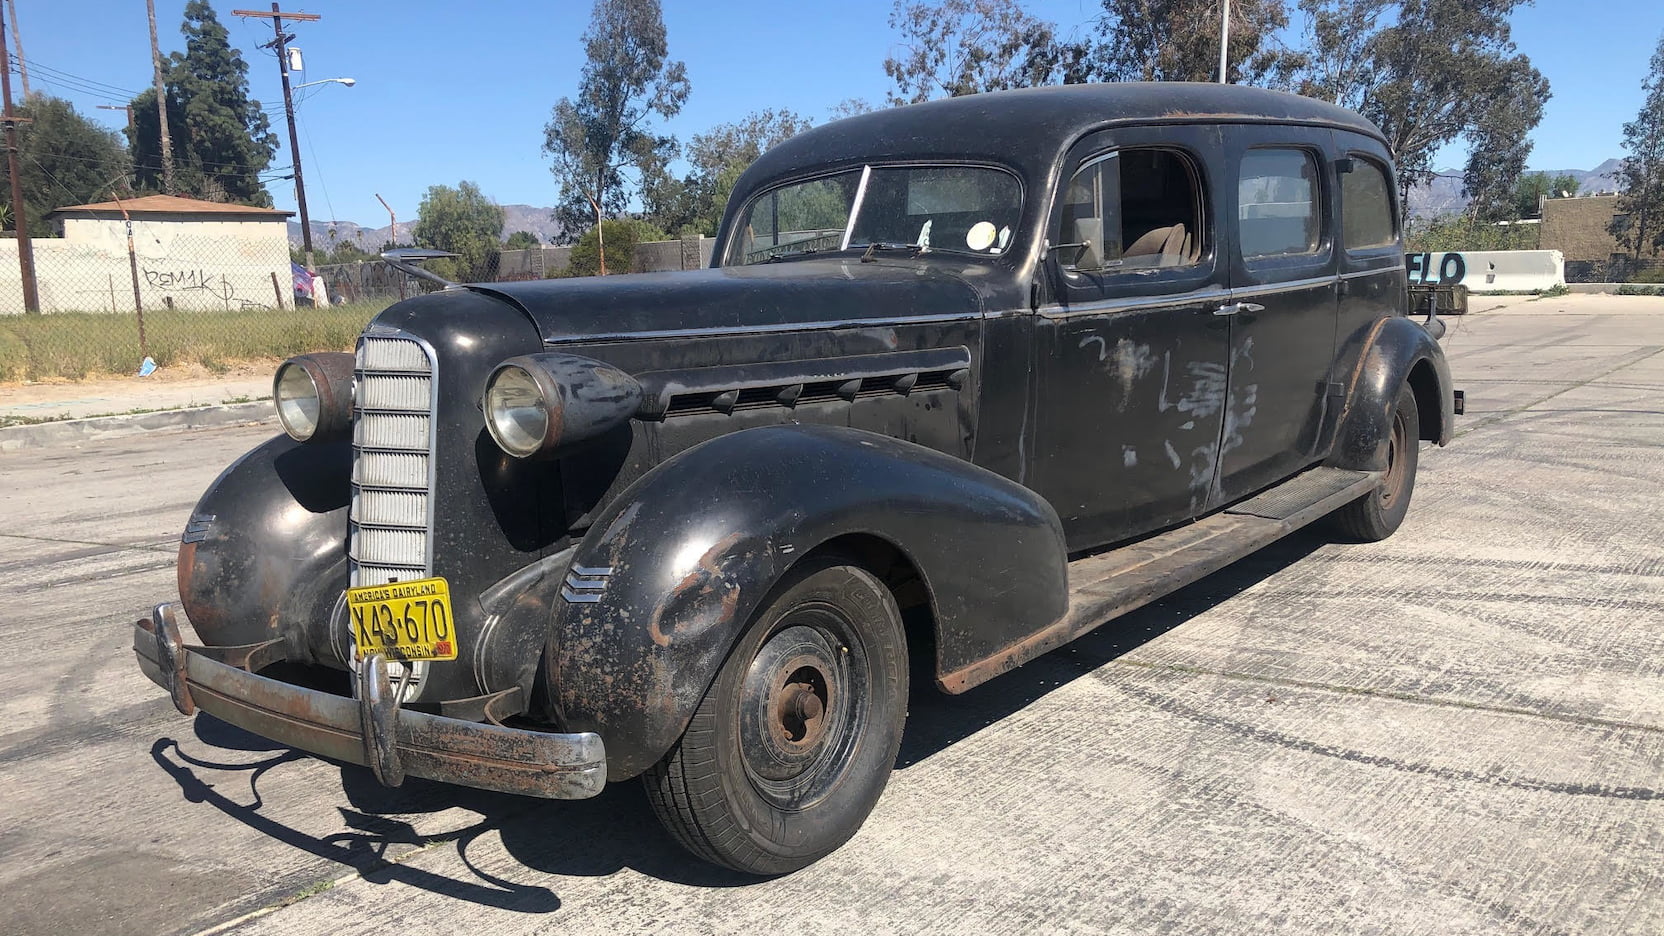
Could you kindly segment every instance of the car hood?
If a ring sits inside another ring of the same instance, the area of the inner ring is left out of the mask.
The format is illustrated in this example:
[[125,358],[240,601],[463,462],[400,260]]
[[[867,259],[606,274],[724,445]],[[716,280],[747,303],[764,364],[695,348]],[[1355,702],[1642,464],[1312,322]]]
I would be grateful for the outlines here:
[[467,288],[514,303],[535,322],[545,341],[645,337],[689,331],[730,331],[851,324],[900,316],[970,315],[982,312],[972,277],[986,274],[986,269],[958,269],[962,264],[931,259],[881,260],[865,263],[853,256],[677,272],[482,284]]

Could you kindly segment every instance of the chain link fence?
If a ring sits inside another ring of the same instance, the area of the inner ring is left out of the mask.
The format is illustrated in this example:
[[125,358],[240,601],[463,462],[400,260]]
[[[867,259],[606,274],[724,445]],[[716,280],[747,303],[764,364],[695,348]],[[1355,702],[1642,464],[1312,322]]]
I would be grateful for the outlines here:
[[364,325],[404,289],[414,296],[418,288],[380,262],[383,274],[348,277],[312,276],[292,262],[283,222],[227,220],[134,220],[92,218],[64,222],[64,236],[33,238],[33,296],[26,288],[15,239],[0,239],[0,381],[75,379],[102,374],[130,374],[149,368],[193,363],[216,371],[236,362],[266,360],[314,350],[350,350]]

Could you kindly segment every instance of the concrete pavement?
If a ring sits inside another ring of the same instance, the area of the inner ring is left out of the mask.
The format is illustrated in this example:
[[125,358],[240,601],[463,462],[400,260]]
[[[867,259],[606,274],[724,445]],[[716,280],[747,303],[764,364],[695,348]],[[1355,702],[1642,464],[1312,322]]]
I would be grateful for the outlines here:
[[0,662],[0,890],[0,933],[358,933],[905,932],[1618,934],[1664,932],[1664,548],[1664,299],[1567,295],[1455,320],[1445,342],[1470,408],[1450,449],[1427,449],[1407,526],[1381,545],[1338,545],[1310,535],[1288,540],[961,698],[916,693],[898,772],[864,831],[831,858],[797,875],[755,884],[693,862],[657,829],[635,784],[617,785],[593,802],[548,803],[414,782],[384,791],[364,772],[297,755],[202,716],[184,720],[133,665],[126,625],[153,601],[173,598],[173,546],[197,494],[226,463],[270,430],[229,429],[0,455],[0,631],[12,639]]

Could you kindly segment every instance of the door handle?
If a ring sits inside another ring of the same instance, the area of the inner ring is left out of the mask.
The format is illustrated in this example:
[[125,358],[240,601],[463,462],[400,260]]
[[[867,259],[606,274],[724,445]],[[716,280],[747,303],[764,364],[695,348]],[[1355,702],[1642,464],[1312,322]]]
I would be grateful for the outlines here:
[[1260,304],[1248,302],[1236,302],[1223,305],[1214,310],[1213,315],[1218,316],[1225,316],[1234,315],[1240,312],[1248,312],[1255,313],[1264,311],[1265,307]]

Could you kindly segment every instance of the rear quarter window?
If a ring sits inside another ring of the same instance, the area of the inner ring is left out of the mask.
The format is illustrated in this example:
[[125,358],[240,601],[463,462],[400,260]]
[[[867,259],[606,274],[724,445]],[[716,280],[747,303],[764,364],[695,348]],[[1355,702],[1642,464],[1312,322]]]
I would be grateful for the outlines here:
[[1239,237],[1244,260],[1317,254],[1322,245],[1321,200],[1317,161],[1311,153],[1302,149],[1267,148],[1247,151],[1242,158],[1239,178],[1238,205]]
[[1353,156],[1353,171],[1342,174],[1341,185],[1342,197],[1341,206],[1344,243],[1348,250],[1385,246],[1396,242],[1395,211],[1385,167],[1369,159]]

